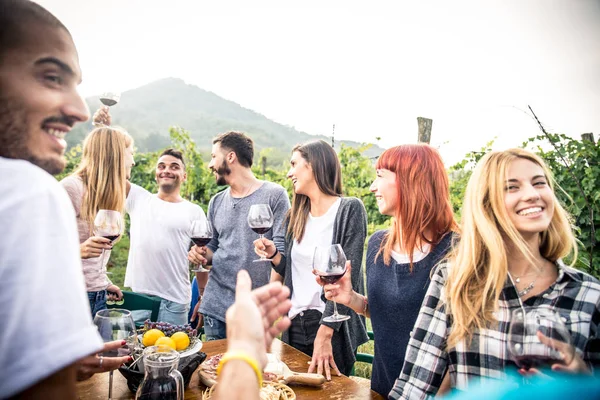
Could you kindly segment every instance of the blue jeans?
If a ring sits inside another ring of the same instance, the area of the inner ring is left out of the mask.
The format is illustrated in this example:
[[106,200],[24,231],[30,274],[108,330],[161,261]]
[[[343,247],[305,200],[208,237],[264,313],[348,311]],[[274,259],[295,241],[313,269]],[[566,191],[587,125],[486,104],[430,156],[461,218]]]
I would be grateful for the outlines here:
[[106,295],[107,293],[105,289],[101,291],[91,292],[87,292],[91,311],[92,314],[92,318],[94,318],[97,312],[101,310],[107,309],[106,300]]
[[161,302],[158,316],[157,321],[163,322],[167,322],[173,325],[185,325],[188,321],[187,317],[189,309],[189,304],[184,304],[178,303],[164,299],[161,299]]
[[204,322],[204,330],[207,341],[217,340],[226,338],[226,323],[207,315],[203,314]]

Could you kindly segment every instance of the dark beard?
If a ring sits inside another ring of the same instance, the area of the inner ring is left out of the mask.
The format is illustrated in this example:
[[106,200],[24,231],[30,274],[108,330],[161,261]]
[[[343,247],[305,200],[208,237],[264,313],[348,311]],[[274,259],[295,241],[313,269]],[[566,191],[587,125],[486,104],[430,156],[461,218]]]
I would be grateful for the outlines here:
[[225,161],[223,161],[220,167],[214,171],[217,173],[216,182],[217,186],[223,186],[228,184],[225,178],[227,175],[231,174],[231,170],[227,165]]
[[63,171],[66,165],[66,159],[63,157],[59,159],[53,158],[48,158],[42,159],[32,154],[27,144],[31,134],[28,130],[27,119],[27,114],[24,107],[19,105],[17,101],[11,100],[0,96],[0,156],[13,159],[19,159],[28,161],[41,168],[53,175],[57,174]]

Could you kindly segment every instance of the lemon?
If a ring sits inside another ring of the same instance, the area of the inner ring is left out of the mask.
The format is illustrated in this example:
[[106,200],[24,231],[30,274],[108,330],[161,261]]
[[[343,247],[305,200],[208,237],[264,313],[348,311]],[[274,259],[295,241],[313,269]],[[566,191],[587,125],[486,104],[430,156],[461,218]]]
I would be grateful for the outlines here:
[[160,337],[155,343],[156,346],[166,346],[171,348],[174,350],[176,350],[177,349],[175,341],[169,337]]
[[147,347],[155,345],[156,341],[160,338],[164,337],[165,336],[163,332],[157,329],[151,329],[144,333],[143,338],[143,345]]
[[180,351],[185,349],[189,346],[190,342],[189,336],[186,333],[182,332],[175,332],[170,338],[175,342],[176,346],[176,350]]

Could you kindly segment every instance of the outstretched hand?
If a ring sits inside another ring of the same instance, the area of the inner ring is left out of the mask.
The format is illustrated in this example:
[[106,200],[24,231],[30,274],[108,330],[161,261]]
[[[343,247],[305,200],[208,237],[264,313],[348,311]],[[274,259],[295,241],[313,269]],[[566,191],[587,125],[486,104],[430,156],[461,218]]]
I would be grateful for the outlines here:
[[251,291],[252,283],[247,271],[242,270],[237,274],[236,295],[235,303],[227,310],[226,319],[228,346],[228,350],[244,350],[256,358],[263,368],[267,365],[266,352],[270,347],[274,338],[290,326],[291,322],[287,315],[291,305],[289,288],[285,287],[279,282],[273,282]]

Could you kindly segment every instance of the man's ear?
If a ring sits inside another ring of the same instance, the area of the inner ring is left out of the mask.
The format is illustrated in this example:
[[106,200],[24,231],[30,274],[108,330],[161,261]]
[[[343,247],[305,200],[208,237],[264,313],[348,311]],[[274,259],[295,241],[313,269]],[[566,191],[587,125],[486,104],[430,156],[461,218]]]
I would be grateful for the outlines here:
[[187,174],[185,171],[184,173],[182,182],[185,182],[187,179]]
[[226,158],[228,163],[231,164],[237,159],[237,156],[235,152],[234,151],[230,151],[227,155],[227,157]]

